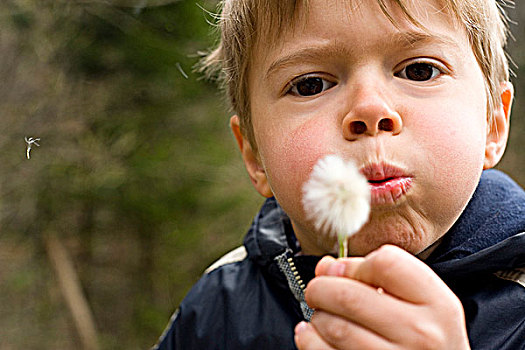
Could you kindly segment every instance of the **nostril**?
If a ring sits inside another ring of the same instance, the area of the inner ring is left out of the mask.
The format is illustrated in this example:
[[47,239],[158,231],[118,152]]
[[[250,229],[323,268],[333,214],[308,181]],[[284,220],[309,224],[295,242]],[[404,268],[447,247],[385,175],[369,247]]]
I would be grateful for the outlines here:
[[390,132],[394,130],[394,124],[393,120],[388,118],[385,118],[380,120],[378,126],[379,130]]
[[352,134],[355,134],[359,135],[365,133],[367,129],[367,127],[365,123],[361,121],[353,121],[350,125],[350,130]]

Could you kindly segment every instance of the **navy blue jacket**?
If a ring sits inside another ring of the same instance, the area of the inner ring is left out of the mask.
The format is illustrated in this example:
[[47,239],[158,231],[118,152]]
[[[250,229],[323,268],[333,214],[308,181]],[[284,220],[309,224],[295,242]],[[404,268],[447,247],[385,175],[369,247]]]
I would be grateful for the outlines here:
[[[293,339],[295,325],[302,320],[309,320],[312,311],[305,302],[303,291],[309,280],[313,278],[315,266],[320,257],[295,255],[299,249],[288,218],[273,198],[265,202],[245,238],[243,247],[226,256],[210,268],[191,290],[179,307],[155,349],[231,349],[296,349]],[[436,249],[425,261],[447,284],[462,301],[466,316],[467,328],[472,349],[509,350],[525,349],[525,233],[525,192],[507,176],[495,169],[483,172],[480,183],[467,207]]]

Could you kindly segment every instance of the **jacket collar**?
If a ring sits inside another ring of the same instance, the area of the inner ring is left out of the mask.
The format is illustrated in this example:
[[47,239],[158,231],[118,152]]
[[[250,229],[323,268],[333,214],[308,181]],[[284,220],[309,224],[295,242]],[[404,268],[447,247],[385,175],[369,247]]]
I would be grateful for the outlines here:
[[525,235],[520,233],[525,232],[525,193],[522,188],[502,172],[495,170],[488,170],[483,172],[480,182],[471,200],[458,220],[445,236],[440,244],[426,261],[433,268],[441,275],[460,276],[485,271],[493,271],[518,267],[525,265]]
[[260,265],[265,266],[271,263],[275,257],[283,253],[288,250],[295,252],[299,250],[290,220],[274,198],[273,197],[266,200],[261,209],[255,218],[244,240],[244,244],[247,250],[249,257]]

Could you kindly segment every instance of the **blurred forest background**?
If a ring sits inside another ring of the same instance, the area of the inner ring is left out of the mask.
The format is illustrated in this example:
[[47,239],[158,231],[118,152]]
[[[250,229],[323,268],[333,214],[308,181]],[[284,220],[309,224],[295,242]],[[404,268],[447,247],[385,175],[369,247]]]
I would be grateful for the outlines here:
[[[252,217],[263,200],[252,189],[228,128],[229,112],[215,86],[202,80],[191,68],[197,61],[197,52],[208,49],[216,41],[208,23],[214,19],[204,10],[215,11],[216,0],[105,0],[1,0],[0,10],[0,349],[146,349],[154,344],[180,301],[207,266],[227,251],[240,244]],[[524,38],[525,6],[519,5],[508,13],[517,23],[511,26],[517,41],[509,43],[509,52],[516,63],[514,83],[517,92],[509,149],[500,167],[525,186],[525,158],[523,151],[525,130],[524,111],[525,57]],[[32,145],[31,159],[27,159],[25,137],[40,138],[40,146]]]

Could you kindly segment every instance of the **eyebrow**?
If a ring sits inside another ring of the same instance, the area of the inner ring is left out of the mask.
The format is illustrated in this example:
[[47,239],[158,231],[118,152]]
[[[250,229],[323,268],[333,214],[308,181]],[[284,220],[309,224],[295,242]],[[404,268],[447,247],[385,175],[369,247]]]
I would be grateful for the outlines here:
[[[266,79],[278,70],[295,65],[299,62],[317,61],[325,58],[328,51],[332,55],[342,57],[351,55],[351,50],[335,41],[330,41],[329,43],[304,47],[283,56],[272,62],[266,73]],[[409,49],[418,44],[433,43],[446,46],[451,46],[455,49],[459,49],[460,45],[456,41],[449,37],[441,35],[435,35],[422,31],[405,31],[401,32],[397,32],[386,39],[389,43],[389,46],[403,49],[404,48]]]
[[446,45],[452,46],[458,48],[461,46],[453,39],[447,36],[441,35],[435,35],[428,32],[422,31],[408,31],[406,32],[400,32],[392,35],[390,40],[396,45],[408,46],[412,46],[418,43],[424,43],[428,42]]
[[266,78],[273,74],[277,71],[286,67],[295,65],[299,62],[310,61],[315,61],[325,58],[327,52],[334,53],[341,55],[346,55],[350,53],[345,49],[339,45],[334,45],[334,43],[329,44],[324,44],[304,47],[292,52],[291,53],[279,58],[272,63],[268,69],[266,73]]

